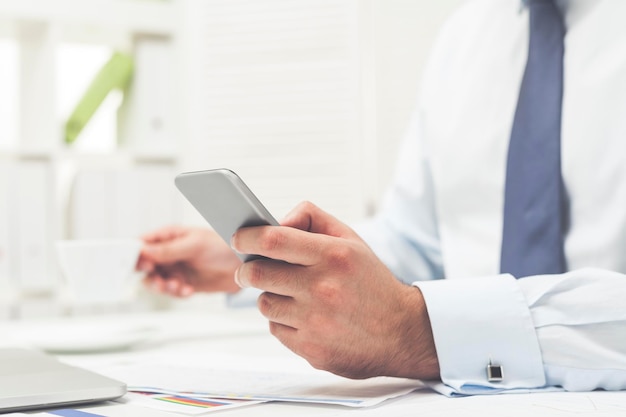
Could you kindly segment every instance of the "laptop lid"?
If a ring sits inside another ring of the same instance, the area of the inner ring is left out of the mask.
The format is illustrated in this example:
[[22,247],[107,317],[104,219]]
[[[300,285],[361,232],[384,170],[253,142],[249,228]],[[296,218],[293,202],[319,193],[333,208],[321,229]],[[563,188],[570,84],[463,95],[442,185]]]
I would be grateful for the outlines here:
[[61,406],[91,403],[118,398],[126,394],[126,384],[87,370],[71,366],[60,362],[53,357],[33,350],[14,348],[0,348],[0,414],[9,411],[26,410],[40,408],[51,408]]

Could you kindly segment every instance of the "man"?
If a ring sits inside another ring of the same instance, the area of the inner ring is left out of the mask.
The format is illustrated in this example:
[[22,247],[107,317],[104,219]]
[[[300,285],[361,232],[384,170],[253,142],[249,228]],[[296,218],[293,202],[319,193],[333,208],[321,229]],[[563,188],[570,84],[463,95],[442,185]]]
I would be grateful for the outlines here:
[[282,226],[241,229],[233,236],[232,247],[239,252],[258,254],[285,262],[259,260],[242,265],[212,231],[169,227],[147,236],[140,264],[148,273],[147,281],[159,290],[184,297],[196,291],[237,292],[241,286],[261,289],[257,307],[270,322],[270,331],[284,344],[316,367],[353,378],[387,375],[443,381],[434,387],[447,395],[485,393],[559,386],[569,390],[626,389],[626,223],[626,27],[623,23],[626,2],[615,0],[472,0],[457,12],[443,29],[424,77],[422,95],[405,142],[394,183],[377,218],[355,232],[310,203],[301,204],[281,222]]

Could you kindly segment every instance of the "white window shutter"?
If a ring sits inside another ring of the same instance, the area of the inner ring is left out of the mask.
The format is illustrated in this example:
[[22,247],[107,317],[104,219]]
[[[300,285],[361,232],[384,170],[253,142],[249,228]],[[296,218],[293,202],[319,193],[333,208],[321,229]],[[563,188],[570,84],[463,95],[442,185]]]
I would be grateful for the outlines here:
[[188,0],[186,4],[186,28],[181,39],[185,49],[184,86],[188,94],[183,119],[188,130],[182,161],[187,170],[196,170],[225,167],[236,170],[276,217],[280,218],[301,200],[309,200],[347,222],[362,218],[366,209],[362,170],[363,144],[359,139],[360,89],[358,35],[358,1],[349,0]]

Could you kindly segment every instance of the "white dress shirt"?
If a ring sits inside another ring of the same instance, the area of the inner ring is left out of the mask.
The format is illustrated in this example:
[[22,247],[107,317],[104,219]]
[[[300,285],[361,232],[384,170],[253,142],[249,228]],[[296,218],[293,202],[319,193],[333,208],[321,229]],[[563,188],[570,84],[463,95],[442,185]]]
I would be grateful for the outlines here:
[[[528,38],[528,14],[518,0],[473,0],[464,5],[445,26],[435,46],[423,80],[420,99],[399,159],[395,181],[376,220],[357,230],[400,280],[419,286],[424,295],[433,330],[443,381],[436,388],[447,394],[495,393],[510,390],[530,390],[545,387],[561,387],[567,390],[626,389],[626,23],[626,0],[567,0],[558,2],[566,22],[562,135],[562,172],[569,205],[569,221],[565,238],[565,254],[569,273],[516,279],[499,273],[503,213],[506,155],[519,88],[526,61]],[[503,367],[503,381],[488,382],[486,370],[489,360]]]

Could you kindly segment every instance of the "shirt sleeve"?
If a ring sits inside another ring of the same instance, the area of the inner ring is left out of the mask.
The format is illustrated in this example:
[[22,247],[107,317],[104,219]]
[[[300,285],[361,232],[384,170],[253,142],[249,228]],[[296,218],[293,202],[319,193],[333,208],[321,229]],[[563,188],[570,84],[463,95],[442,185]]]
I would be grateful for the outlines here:
[[398,279],[409,284],[416,280],[440,279],[444,276],[434,200],[433,184],[426,152],[421,140],[420,108],[417,106],[400,148],[393,181],[384,198],[381,209],[376,217],[353,227]]
[[[587,391],[596,389],[619,390],[626,389],[626,309],[623,302],[626,297],[626,275],[594,269],[585,269],[559,275],[547,275],[516,279],[509,275],[480,278],[413,283],[423,292],[431,323],[441,371],[441,384],[434,384],[433,388],[447,395],[465,395],[560,388],[572,391]],[[490,362],[502,367],[503,377],[501,382],[487,380],[487,366]]]
[[547,385],[560,386],[569,391],[588,391],[596,389],[615,390],[626,390],[626,302],[626,275],[619,273],[598,269],[586,268],[559,275],[549,275],[525,278],[516,281],[527,301],[542,351]]

